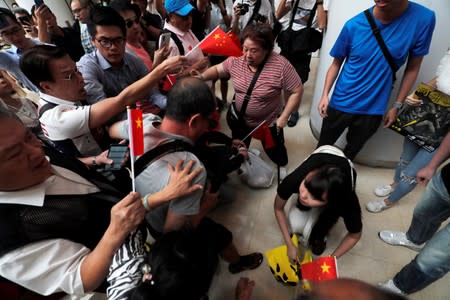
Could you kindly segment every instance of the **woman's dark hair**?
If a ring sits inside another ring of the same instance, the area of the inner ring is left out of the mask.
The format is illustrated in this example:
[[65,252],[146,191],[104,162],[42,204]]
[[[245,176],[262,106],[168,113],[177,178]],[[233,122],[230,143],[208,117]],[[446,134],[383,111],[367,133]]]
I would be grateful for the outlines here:
[[274,47],[274,36],[271,28],[269,24],[263,24],[257,23],[259,24],[251,24],[246,27],[242,33],[241,40],[242,45],[246,39],[250,39],[255,42],[259,44],[262,48],[271,52]]
[[148,263],[151,267],[151,271],[153,284],[148,281],[142,283],[136,288],[129,293],[128,299],[133,300],[171,300],[175,299],[192,300],[198,300],[207,293],[217,266],[218,260],[217,253],[208,247],[201,248],[196,240],[195,233],[191,230],[182,230],[180,231],[175,231],[164,234],[160,239],[156,241],[149,256]]
[[[305,186],[307,189],[315,199],[320,201],[327,202],[332,205],[336,202],[339,198],[348,196],[352,189],[351,179],[349,179],[342,169],[334,165],[325,165],[313,171],[313,175],[304,182]],[[327,199],[323,199],[325,194]]]
[[140,17],[141,15],[141,11],[138,5],[136,4],[132,4],[127,0],[112,0],[109,4],[109,6],[113,8],[115,10],[120,14],[121,12],[132,11],[136,14],[136,17]]
[[216,105],[214,97],[208,85],[199,79],[191,77],[185,77],[177,81],[168,93],[167,98],[166,116],[173,120],[180,122],[186,122],[192,115],[199,114],[205,118],[211,115],[216,110]]
[[53,81],[54,79],[50,71],[49,66],[49,62],[52,60],[59,59],[63,57],[67,54],[63,49],[52,45],[44,44],[35,46],[25,51],[22,55],[20,59],[20,68],[26,76],[35,86],[40,88],[40,82],[45,81]]
[[124,20],[117,11],[110,7],[102,6],[96,5],[98,6],[93,6],[90,10],[89,21],[87,25],[89,34],[90,34],[91,38],[94,38],[97,32],[97,26],[114,26],[119,27],[122,33],[124,38],[126,38],[126,25]]

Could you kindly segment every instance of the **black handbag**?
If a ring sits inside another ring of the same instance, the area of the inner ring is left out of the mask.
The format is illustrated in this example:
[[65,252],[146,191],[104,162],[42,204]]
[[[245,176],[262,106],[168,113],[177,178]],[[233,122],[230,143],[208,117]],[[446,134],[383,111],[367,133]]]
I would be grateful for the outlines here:
[[317,8],[317,4],[315,4],[312,10],[306,27],[300,30],[296,31],[292,30],[292,26],[296,10],[298,6],[299,0],[297,0],[294,6],[288,28],[280,33],[278,37],[277,42],[282,51],[287,53],[291,55],[302,53],[307,53],[314,52],[321,48],[323,39],[322,32],[311,27]]

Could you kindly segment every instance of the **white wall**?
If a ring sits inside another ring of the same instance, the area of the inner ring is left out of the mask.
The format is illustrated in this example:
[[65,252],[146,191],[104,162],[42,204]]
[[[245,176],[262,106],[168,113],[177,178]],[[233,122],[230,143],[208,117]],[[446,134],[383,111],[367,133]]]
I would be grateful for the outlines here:
[[[329,52],[335,41],[345,21],[374,4],[374,0],[331,0],[327,30],[321,51],[315,86],[311,111],[310,126],[315,137],[318,138],[322,122],[322,119],[318,113],[317,108],[320,99],[327,70],[331,63],[332,59]],[[436,25],[429,54],[425,57],[418,77],[417,82],[426,82],[434,77],[437,65],[447,49],[450,45],[450,36],[448,33],[450,26],[450,20],[449,16],[450,8],[450,1],[446,0],[414,0],[416,2],[432,9],[436,14]],[[384,129],[380,127],[378,131],[366,144],[356,158],[356,161],[362,163],[374,166],[392,166],[398,161],[401,152],[403,137],[389,129]],[[392,92],[390,101],[394,103],[398,90],[404,69],[404,67],[397,72],[397,81]],[[343,147],[345,139],[345,131],[336,144]]]

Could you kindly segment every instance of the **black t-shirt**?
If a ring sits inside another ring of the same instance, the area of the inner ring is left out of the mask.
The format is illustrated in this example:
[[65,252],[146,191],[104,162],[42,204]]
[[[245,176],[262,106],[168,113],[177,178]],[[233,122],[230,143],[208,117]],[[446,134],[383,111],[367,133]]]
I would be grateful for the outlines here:
[[[341,201],[346,201],[346,203],[340,206],[340,203],[332,204],[328,203],[324,208],[319,218],[318,223],[324,216],[333,217],[342,217],[346,227],[350,233],[356,233],[362,231],[361,210],[358,198],[353,188],[356,180],[356,173],[351,167],[347,159],[333,154],[323,153],[316,153],[318,154],[313,154],[307,159],[295,170],[284,179],[280,184],[277,190],[277,193],[280,198],[286,201],[289,199],[292,194],[299,192],[300,185],[308,173],[325,165],[333,165],[343,170],[345,174],[347,174],[344,180],[349,192],[347,195],[342,195]],[[352,179],[351,172],[353,172],[353,186],[352,183]]]

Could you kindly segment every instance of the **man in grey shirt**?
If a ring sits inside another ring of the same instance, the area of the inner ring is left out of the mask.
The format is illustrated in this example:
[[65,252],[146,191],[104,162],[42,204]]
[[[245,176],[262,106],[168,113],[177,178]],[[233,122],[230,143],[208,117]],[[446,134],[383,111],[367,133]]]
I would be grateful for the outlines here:
[[[136,81],[144,77],[149,71],[142,61],[142,60],[135,56],[125,52],[126,40],[126,26],[122,17],[111,7],[91,7],[91,23],[87,24],[91,35],[93,43],[97,49],[94,52],[84,55],[77,64],[78,69],[83,75],[86,90],[88,95],[87,100],[88,104],[93,104],[102,100],[108,97],[112,97],[119,94],[125,88]],[[138,100],[150,100],[150,94],[155,94],[155,104],[159,106],[165,106],[165,97],[159,93],[155,92],[153,88],[146,99],[135,99]],[[125,119],[126,113],[120,115],[120,119]]]

